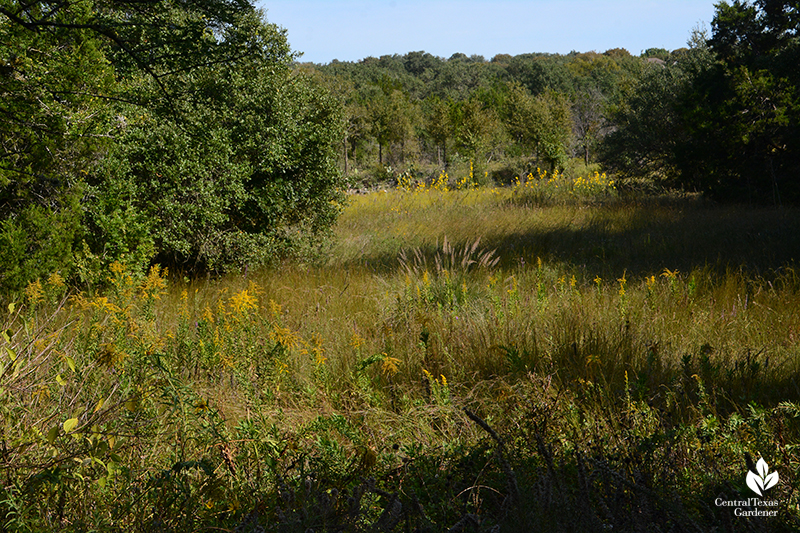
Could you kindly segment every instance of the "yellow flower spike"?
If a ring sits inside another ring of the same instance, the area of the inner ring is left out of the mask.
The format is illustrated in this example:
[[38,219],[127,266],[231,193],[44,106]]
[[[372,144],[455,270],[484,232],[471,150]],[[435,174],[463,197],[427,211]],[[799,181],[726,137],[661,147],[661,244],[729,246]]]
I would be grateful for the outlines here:
[[382,371],[385,375],[391,377],[395,375],[399,372],[399,368],[400,360],[396,358],[389,356],[385,351],[383,354]]
[[29,283],[25,289],[24,292],[30,306],[34,306],[44,299],[44,293],[42,285],[39,279]]
[[64,278],[57,272],[50,275],[47,281],[47,285],[57,289],[61,288],[65,286]]
[[622,278],[617,279],[620,285],[619,292],[620,297],[625,295],[626,285],[627,280],[626,279],[625,274],[624,272]]
[[675,279],[677,276],[679,272],[677,269],[673,271],[667,268],[665,268],[661,275],[663,277],[670,279]]
[[146,278],[140,287],[141,293],[144,298],[160,299],[161,295],[167,287],[166,277],[168,273],[166,266],[162,271],[159,265],[154,265],[149,271]]
[[215,323],[214,322],[214,315],[209,305],[207,304],[204,309],[202,316],[202,319],[207,322],[211,324]]
[[361,347],[364,343],[365,339],[358,334],[358,333],[354,331],[350,343],[353,348],[357,349]]
[[298,347],[303,342],[298,333],[293,331],[289,327],[274,326],[274,328],[270,334],[270,338],[278,344],[280,344],[288,350],[292,350]]
[[189,316],[188,305],[188,290],[184,288],[181,293],[180,300],[179,311],[179,315],[183,320],[188,320]]
[[126,268],[124,264],[118,261],[114,261],[109,267],[110,271],[116,276],[120,276],[121,275],[125,272]]
[[257,298],[247,289],[245,289],[235,294],[229,299],[228,305],[233,311],[235,315],[246,315],[251,310],[258,310]]
[[270,313],[274,319],[279,319],[282,311],[281,305],[274,301],[275,300],[270,299],[269,302]]

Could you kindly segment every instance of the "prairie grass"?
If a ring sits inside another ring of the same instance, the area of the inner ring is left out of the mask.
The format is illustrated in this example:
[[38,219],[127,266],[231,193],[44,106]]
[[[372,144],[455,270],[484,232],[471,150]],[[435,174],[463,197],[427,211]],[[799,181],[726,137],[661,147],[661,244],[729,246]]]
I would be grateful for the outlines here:
[[[608,182],[587,196],[546,197],[523,184],[507,188],[446,187],[437,185],[351,196],[329,249],[312,260],[288,261],[272,269],[210,280],[180,280],[157,268],[139,280],[114,264],[103,292],[70,294],[58,276],[32,284],[18,302],[6,302],[0,387],[2,485],[0,515],[5,530],[193,531],[205,528],[244,531],[448,531],[532,531],[547,527],[562,531],[792,530],[798,526],[800,327],[800,278],[792,260],[800,255],[798,212],[714,205],[690,197],[630,198],[608,193]],[[777,517],[740,519],[714,501],[748,497],[744,474],[759,455],[782,480],[768,495],[779,502]]]

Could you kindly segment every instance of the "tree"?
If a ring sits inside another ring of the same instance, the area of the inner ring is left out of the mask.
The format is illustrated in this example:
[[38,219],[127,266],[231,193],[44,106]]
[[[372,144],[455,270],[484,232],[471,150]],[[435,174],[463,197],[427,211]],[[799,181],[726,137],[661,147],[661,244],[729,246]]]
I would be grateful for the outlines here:
[[570,72],[567,66],[567,59],[562,56],[553,56],[541,54],[537,55],[531,54],[523,54],[514,57],[509,63],[508,72],[512,80],[520,83],[527,88],[532,95],[538,95],[549,89],[564,93],[570,91],[573,85]]
[[705,72],[686,107],[694,119],[692,123],[697,139],[704,141],[686,162],[685,166],[701,164],[708,178],[701,183],[705,189],[718,196],[779,203],[783,200],[800,201],[800,102],[800,73],[796,67],[800,62],[800,4],[795,1],[759,0],[751,3],[736,0],[731,4],[723,2],[717,5],[712,25],[712,36],[708,44],[719,60],[718,66]]
[[800,59],[800,10],[797,2],[762,0],[751,3],[736,0],[733,4],[719,2],[712,25],[712,37],[708,40],[695,30],[688,50],[678,54],[667,65],[651,67],[627,103],[616,116],[617,129],[605,147],[607,163],[630,174],[650,174],[690,189],[702,191],[717,199],[776,203],[800,201],[800,93],[800,74],[796,67]]
[[[232,268],[262,263],[289,247],[292,235],[320,233],[335,220],[342,181],[335,165],[335,144],[340,138],[340,108],[319,85],[294,70],[285,32],[270,24],[245,0],[173,0],[39,3],[35,5],[6,0],[0,3],[0,96],[4,158],[0,179],[0,244],[5,244],[0,269],[0,284],[13,288],[55,269],[69,270],[76,261],[90,268],[119,259],[140,267],[155,259],[187,270]],[[59,263],[36,260],[34,269],[23,262],[51,248]],[[47,229],[63,243],[58,248],[43,230]]]
[[518,84],[511,84],[508,89],[504,118],[509,133],[518,145],[551,168],[563,169],[568,157],[567,150],[570,143],[572,125],[569,100],[562,94],[551,91],[547,91],[535,97],[531,96],[524,87]]
[[[93,158],[96,151],[106,143],[109,116],[100,104],[100,100],[114,94],[115,82],[112,70],[105,61],[103,44],[92,30],[85,27],[93,15],[87,4],[75,5],[73,10],[53,12],[46,27],[30,26],[36,22],[17,2],[3,2],[0,6],[0,286],[19,288],[31,279],[68,268],[74,245],[82,236],[80,199],[83,193],[84,162]],[[48,6],[37,4],[27,8],[34,15]]]
[[437,161],[439,166],[447,166],[447,143],[453,136],[452,114],[453,102],[448,100],[443,100],[437,97],[433,96],[425,100],[423,104],[424,114],[424,128],[425,132],[437,148]]
[[376,94],[367,105],[368,112],[372,126],[372,132],[379,146],[379,164],[383,165],[383,148],[396,143],[403,144],[412,134],[415,121],[415,111],[409,98],[401,89],[399,85],[392,84],[387,82],[381,87],[381,91]]
[[696,48],[673,63],[664,65],[652,64],[648,67],[625,101],[610,117],[615,129],[604,139],[600,148],[602,161],[607,168],[628,177],[645,177],[654,181],[674,183],[679,167],[680,144],[689,136],[688,126],[680,110],[680,103],[691,89],[699,70],[707,68],[712,59],[706,48]]
[[590,152],[598,144],[605,120],[604,113],[604,98],[599,89],[586,89],[578,93],[572,106],[573,128],[575,139],[583,150],[585,164],[590,165]]
[[429,53],[422,51],[410,52],[405,56],[404,65],[405,69],[411,74],[417,77],[422,76],[427,70],[438,67],[441,62],[442,61]]
[[499,140],[501,129],[501,123],[496,112],[474,95],[469,100],[452,105],[450,121],[453,126],[455,137],[455,147],[464,156],[472,161],[474,178],[477,184],[484,184],[484,165],[492,155],[493,144]]
[[[156,261],[190,271],[221,270],[264,264],[290,246],[296,228],[303,227],[305,235],[316,235],[334,222],[341,199],[342,178],[335,164],[342,124],[339,106],[320,85],[292,66],[293,57],[283,31],[263,21],[259,12],[247,10],[220,37],[226,42],[246,43],[252,52],[233,61],[209,65],[178,76],[170,84],[182,85],[182,98],[150,107],[142,118],[132,121],[118,134],[118,149],[108,155],[101,170],[91,180],[90,222],[94,224],[92,247],[96,254],[118,239],[120,222],[131,228],[139,221],[148,221],[144,240],[116,251],[133,253],[145,260],[151,247]],[[121,187],[130,194],[125,219],[110,217],[108,194]],[[159,88],[152,83],[140,89],[157,97]],[[126,107],[127,113],[137,113],[137,107]]]

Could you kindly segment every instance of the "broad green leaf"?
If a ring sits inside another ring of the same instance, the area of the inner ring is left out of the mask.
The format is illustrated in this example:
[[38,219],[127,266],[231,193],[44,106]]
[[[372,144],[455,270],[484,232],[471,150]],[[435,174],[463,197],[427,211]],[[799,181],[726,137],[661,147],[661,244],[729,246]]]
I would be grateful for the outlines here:
[[9,357],[12,362],[16,361],[17,357],[16,351],[8,347],[6,347],[6,350]]
[[53,426],[48,432],[46,437],[48,442],[51,444],[53,444],[58,436],[60,429],[58,426]]
[[63,427],[65,433],[70,433],[78,424],[78,419],[76,418],[70,418],[64,422]]
[[9,314],[13,314],[15,310],[15,304],[16,303],[12,302],[8,304],[8,308]]
[[60,374],[56,376],[56,380],[59,385],[62,386],[62,387],[66,385],[66,382],[63,377]]
[[74,373],[76,369],[76,365],[74,359],[71,357],[67,356],[66,359],[66,361],[70,369],[71,369]]

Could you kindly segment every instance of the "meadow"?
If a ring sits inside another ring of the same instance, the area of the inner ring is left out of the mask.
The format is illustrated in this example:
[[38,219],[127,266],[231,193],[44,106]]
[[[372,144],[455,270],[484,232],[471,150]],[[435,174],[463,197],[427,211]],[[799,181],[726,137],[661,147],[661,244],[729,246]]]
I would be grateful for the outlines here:
[[[327,245],[272,268],[213,279],[189,279],[154,266],[147,276],[134,276],[122,263],[113,264],[103,285],[81,292],[71,291],[57,273],[29,285],[21,297],[3,301],[0,379],[0,520],[4,531],[532,531],[790,531],[800,527],[798,480],[800,469],[800,283],[800,214],[798,210],[718,205],[687,194],[625,194],[601,173],[575,179],[539,172],[507,187],[476,188],[444,174],[428,184],[406,176],[397,187],[351,196]],[[715,501],[753,497],[744,479],[760,457],[781,477],[767,498],[777,501],[775,517],[741,517]]]

